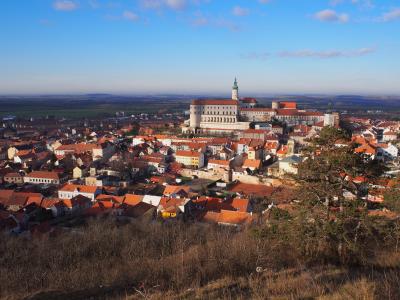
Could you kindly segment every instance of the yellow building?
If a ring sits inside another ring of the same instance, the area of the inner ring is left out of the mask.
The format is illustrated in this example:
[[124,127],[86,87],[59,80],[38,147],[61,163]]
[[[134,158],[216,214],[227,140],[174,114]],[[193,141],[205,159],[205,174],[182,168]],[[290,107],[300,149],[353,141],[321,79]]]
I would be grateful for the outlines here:
[[83,170],[81,168],[77,167],[76,166],[73,170],[73,177],[74,179],[78,179],[83,177]]
[[200,152],[194,151],[192,151],[178,150],[175,155],[176,161],[177,162],[190,167],[202,168],[204,165],[204,154]]

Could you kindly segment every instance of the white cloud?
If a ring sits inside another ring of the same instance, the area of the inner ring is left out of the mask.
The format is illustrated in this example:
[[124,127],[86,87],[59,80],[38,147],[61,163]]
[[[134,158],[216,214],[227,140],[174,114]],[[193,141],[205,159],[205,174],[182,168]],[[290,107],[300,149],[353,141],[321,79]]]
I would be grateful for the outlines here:
[[323,59],[344,58],[359,57],[371,54],[375,52],[377,48],[367,48],[369,47],[352,50],[334,50],[320,51],[307,49],[294,51],[283,51],[275,53],[265,52],[252,52],[240,55],[241,59],[256,60],[266,60],[271,57],[294,58],[314,58]]
[[245,16],[249,14],[249,10],[246,8],[244,8],[239,6],[235,6],[232,11],[233,15],[238,16]]
[[55,10],[64,11],[72,11],[78,8],[78,7],[77,3],[71,0],[58,0],[53,3],[53,7]]
[[141,4],[144,8],[151,9],[161,9],[162,7],[166,7],[175,10],[181,10],[185,8],[187,4],[187,0],[141,0]]
[[217,28],[221,28],[228,29],[228,30],[236,32],[240,30],[240,28],[237,23],[221,18],[219,18],[207,17],[200,13],[197,13],[195,18],[193,19],[191,23],[193,26],[200,27],[208,26]]
[[267,52],[259,52],[261,53],[254,52],[250,52],[252,53],[243,54],[242,53],[241,58],[251,60],[266,60],[269,56],[270,58],[271,54]]
[[135,13],[131,11],[124,11],[122,16],[123,18],[124,19],[128,21],[136,22],[139,18],[139,16]]
[[168,7],[175,10],[179,10],[183,9],[186,5],[186,0],[166,0],[165,2]]
[[314,14],[314,17],[319,20],[325,22],[332,22],[345,23],[349,21],[349,15],[344,13],[340,14],[335,11],[336,10],[327,9],[318,12]]
[[330,0],[330,5],[335,6],[340,5],[338,4],[350,3],[354,5],[356,5],[362,8],[366,8],[369,9],[374,8],[375,5],[374,5],[372,0]]
[[396,20],[400,20],[400,8],[396,8],[382,15],[382,21],[387,22]]
[[363,56],[374,53],[377,50],[374,48],[360,48],[360,49],[345,51],[347,50],[339,50],[319,51],[311,50],[305,49],[307,50],[291,51],[283,51],[277,54],[278,56],[283,57],[306,58],[322,58],[326,59],[328,58],[351,57],[358,57]]

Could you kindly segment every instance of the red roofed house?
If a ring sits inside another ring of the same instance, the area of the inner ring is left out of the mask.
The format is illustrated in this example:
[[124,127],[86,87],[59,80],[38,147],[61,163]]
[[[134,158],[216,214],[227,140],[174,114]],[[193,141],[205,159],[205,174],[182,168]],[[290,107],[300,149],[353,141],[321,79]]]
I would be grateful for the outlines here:
[[243,108],[254,108],[257,104],[257,100],[255,98],[251,98],[247,97],[245,98],[241,98],[240,101],[240,106]]
[[13,173],[8,173],[4,175],[4,182],[18,184],[22,184],[24,182],[23,177],[20,173],[16,172],[11,172]]
[[82,195],[92,200],[90,201],[95,201],[96,195],[101,194],[101,190],[99,187],[95,186],[80,185],[70,184],[66,184],[58,190],[58,197],[62,199],[71,199],[79,195]]
[[261,166],[261,160],[251,159],[246,159],[243,164],[242,168],[249,169],[252,171],[254,171],[260,168]]
[[164,196],[178,198],[184,197],[188,197],[191,191],[190,187],[189,186],[181,185],[167,185],[164,190],[163,193]]
[[221,210],[220,212],[209,211],[204,214],[201,218],[202,221],[206,222],[217,223],[221,225],[240,226],[246,224],[251,223],[254,218],[252,214],[250,213],[238,211],[225,210]]
[[91,199],[81,195],[78,195],[71,199],[62,199],[60,204],[64,205],[63,206],[63,212],[69,214],[76,213],[83,210],[87,209],[91,207]]
[[398,135],[397,132],[391,131],[392,130],[388,130],[383,133],[382,141],[385,142],[394,141],[398,139]]
[[144,197],[145,196],[140,195],[128,194],[126,194],[124,198],[124,199],[123,203],[129,206],[134,206],[142,202]]
[[60,156],[64,156],[67,154],[79,154],[87,152],[93,153],[93,149],[97,148],[99,146],[95,144],[77,143],[79,144],[74,144],[62,145],[60,146],[54,151],[55,155]]
[[189,213],[190,209],[191,200],[186,198],[176,198],[162,197],[157,209],[158,213],[160,213],[163,218],[165,219],[178,217],[181,214]]
[[24,178],[24,182],[26,183],[39,184],[59,184],[65,182],[67,179],[67,175],[63,175],[59,173],[52,171],[33,171],[25,176]]
[[207,168],[209,169],[213,169],[215,170],[220,169],[224,169],[229,170],[231,167],[231,161],[226,160],[222,160],[210,159],[208,162]]
[[272,187],[264,185],[256,184],[247,184],[239,182],[230,187],[229,190],[230,192],[240,194],[238,195],[245,196],[266,197],[270,196],[273,192],[275,189]]
[[278,104],[280,109],[297,109],[297,103],[293,101],[285,101],[283,102],[279,102]]
[[377,153],[377,150],[375,146],[368,144],[370,143],[365,143],[355,149],[355,153],[364,154],[368,156],[372,159],[374,159]]
[[33,202],[33,199],[41,199],[44,197],[39,193],[15,192],[11,190],[0,190],[0,203],[9,210],[12,211],[17,211],[21,209],[26,206],[30,198]]

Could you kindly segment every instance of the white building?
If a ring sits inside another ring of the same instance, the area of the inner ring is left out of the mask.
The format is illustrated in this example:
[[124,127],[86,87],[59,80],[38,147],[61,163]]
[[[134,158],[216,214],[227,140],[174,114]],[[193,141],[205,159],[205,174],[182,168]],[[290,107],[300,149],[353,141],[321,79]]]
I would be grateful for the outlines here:
[[398,157],[398,148],[394,145],[390,143],[386,144],[378,144],[378,151],[377,155],[386,159],[393,159]]
[[239,90],[236,78],[232,90],[232,99],[207,99],[193,100],[190,106],[190,119],[186,121],[182,129],[183,133],[205,133],[230,134],[234,132],[246,130],[250,128],[250,122],[266,122],[275,119],[284,122],[289,126],[302,124],[313,125],[317,123],[321,123],[325,125],[334,126],[338,125],[339,121],[339,115],[334,113],[332,114],[325,114],[321,112],[301,110],[297,109],[297,103],[292,101],[280,102],[274,101],[271,108],[263,108],[257,107],[257,101],[253,98],[239,98]]
[[24,178],[24,182],[26,183],[37,184],[59,184],[64,182],[68,179],[67,178],[66,176],[62,176],[58,173],[56,172],[42,171],[33,171],[25,176]]
[[281,175],[288,174],[297,174],[298,172],[298,165],[302,160],[302,158],[298,156],[293,155],[288,157],[281,159],[283,160],[279,160],[279,172]]
[[385,130],[383,134],[383,136],[382,141],[385,142],[393,141],[397,140],[397,136],[398,136],[397,132],[396,132],[389,130]]
[[238,120],[239,112],[239,102],[235,100],[220,100],[217,99],[213,100],[193,100],[190,109],[190,114],[189,127],[186,131],[194,132],[198,133],[202,132],[229,133],[236,130],[244,130],[249,128],[249,122],[241,122]]
[[97,195],[101,194],[101,190],[99,187],[95,186],[77,185],[71,184],[67,184],[58,190],[58,197],[61,199],[71,199],[79,195],[85,196],[93,201],[94,201]]

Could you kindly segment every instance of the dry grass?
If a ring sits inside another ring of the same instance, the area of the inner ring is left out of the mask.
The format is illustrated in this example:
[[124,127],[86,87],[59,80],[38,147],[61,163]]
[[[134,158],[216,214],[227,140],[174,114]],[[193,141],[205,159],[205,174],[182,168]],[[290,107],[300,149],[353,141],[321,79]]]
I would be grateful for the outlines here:
[[[92,221],[86,226],[75,231],[48,238],[27,240],[21,237],[0,236],[0,298],[19,299],[26,297],[30,299],[168,299],[295,299],[303,298],[342,299],[400,299],[399,277],[400,255],[391,248],[379,247],[379,251],[369,264],[361,266],[345,265],[339,267],[325,262],[326,255],[321,261],[316,254],[312,260],[301,253],[298,239],[287,239],[286,231],[272,236],[264,237],[249,229],[238,231],[228,228],[198,224],[170,223],[149,223],[137,221],[120,226],[111,220]],[[257,272],[256,267],[261,267],[262,271]]]
[[[181,293],[171,293],[163,294],[158,292],[150,295],[148,299],[168,299],[172,300],[181,299],[287,299],[322,299],[320,300],[337,299],[387,299],[379,297],[376,291],[375,283],[363,278],[353,281],[349,279],[347,271],[333,267],[307,270],[299,269],[284,270],[279,272],[266,272],[262,274],[252,275],[245,278],[232,278],[228,277],[217,280],[197,289],[189,289]],[[140,299],[140,295],[136,293],[127,297],[127,299]]]

